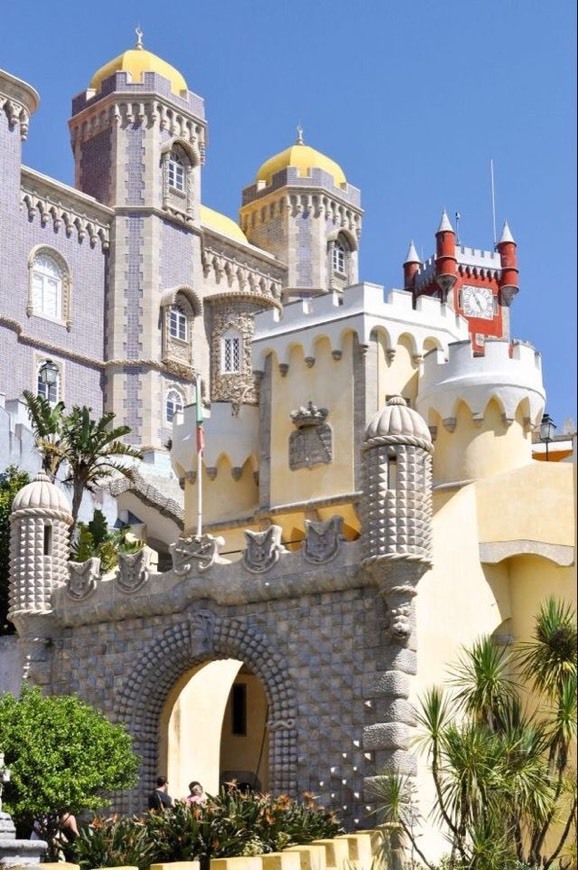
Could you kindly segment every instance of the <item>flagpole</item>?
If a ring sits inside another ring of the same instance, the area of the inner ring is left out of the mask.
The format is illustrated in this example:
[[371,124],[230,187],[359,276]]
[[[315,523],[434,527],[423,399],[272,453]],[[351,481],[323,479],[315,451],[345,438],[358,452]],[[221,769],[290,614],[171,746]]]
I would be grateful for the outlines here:
[[202,457],[203,453],[202,424],[203,416],[202,418],[201,383],[201,377],[197,374],[195,379],[196,399],[196,438],[197,460],[197,537],[200,538],[202,534],[202,497],[203,493],[202,482]]

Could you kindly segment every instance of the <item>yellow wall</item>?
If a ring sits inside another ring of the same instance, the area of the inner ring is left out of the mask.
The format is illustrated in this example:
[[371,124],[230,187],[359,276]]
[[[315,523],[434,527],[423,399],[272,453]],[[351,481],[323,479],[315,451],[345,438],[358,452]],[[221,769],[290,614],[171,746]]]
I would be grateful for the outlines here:
[[247,733],[243,735],[232,734],[232,721],[231,698],[228,699],[223,720],[220,766],[221,772],[233,770],[246,770],[257,774],[263,791],[268,790],[268,765],[269,743],[266,726],[268,710],[266,695],[258,678],[251,674],[243,672],[236,677],[235,684],[245,685],[247,694]]
[[[340,360],[333,359],[328,341],[324,339],[315,344],[315,364],[311,369],[306,365],[302,345],[296,345],[290,350],[288,374],[282,377],[276,364],[272,371],[272,393],[274,400],[271,417],[271,505],[280,505],[354,491],[353,466],[353,386],[351,377],[353,340],[351,335],[344,339],[343,354]],[[290,418],[290,411],[307,404],[310,400],[319,407],[326,407],[331,410],[327,420],[333,431],[333,459],[331,463],[292,471],[289,467],[289,438],[296,429]]]
[[436,484],[447,482],[470,480],[503,472],[527,464],[531,459],[531,434],[525,431],[524,422],[517,418],[509,425],[503,422],[501,409],[495,401],[490,401],[485,409],[483,421],[476,422],[469,407],[463,402],[459,402],[456,411],[456,424],[454,432],[448,431],[440,417],[434,414],[428,423],[437,427],[437,434],[433,459],[434,479]]

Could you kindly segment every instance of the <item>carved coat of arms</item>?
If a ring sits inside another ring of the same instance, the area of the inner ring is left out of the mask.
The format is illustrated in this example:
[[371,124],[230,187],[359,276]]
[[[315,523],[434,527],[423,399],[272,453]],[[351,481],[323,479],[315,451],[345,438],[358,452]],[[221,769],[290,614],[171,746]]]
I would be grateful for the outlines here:
[[263,532],[253,532],[245,529],[246,548],[243,554],[243,563],[245,568],[252,573],[262,573],[270,569],[278,560],[281,554],[287,552],[286,548],[281,544],[282,527],[273,525]]
[[100,576],[100,558],[96,557],[92,557],[84,562],[79,563],[70,561],[67,563],[69,575],[66,584],[66,591],[70,598],[77,601],[85,599],[93,592]]
[[317,521],[305,520],[306,532],[306,537],[303,549],[303,556],[309,562],[317,564],[330,561],[337,555],[341,542],[344,538],[342,532],[343,517],[336,515],[325,521]]
[[116,581],[117,586],[125,593],[135,592],[145,584],[154,565],[154,558],[156,555],[152,549],[146,546],[134,553],[118,553],[118,565],[119,569]]
[[208,569],[218,558],[218,545],[222,539],[207,534],[200,537],[191,535],[179,538],[176,542],[168,547],[172,558],[174,573],[178,576],[185,576],[197,570],[202,572]]

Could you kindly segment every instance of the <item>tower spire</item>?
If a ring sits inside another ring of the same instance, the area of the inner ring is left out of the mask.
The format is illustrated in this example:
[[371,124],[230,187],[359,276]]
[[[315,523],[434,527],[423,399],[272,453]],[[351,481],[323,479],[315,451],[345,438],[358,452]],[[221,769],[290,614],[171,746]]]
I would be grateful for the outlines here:
[[303,128],[302,126],[299,122],[296,128],[297,132],[297,137],[295,145],[296,144],[303,145],[304,143],[303,132]]
[[143,45],[143,32],[139,25],[136,26],[135,32],[137,40],[135,45],[135,49],[139,50],[143,50],[144,46]]

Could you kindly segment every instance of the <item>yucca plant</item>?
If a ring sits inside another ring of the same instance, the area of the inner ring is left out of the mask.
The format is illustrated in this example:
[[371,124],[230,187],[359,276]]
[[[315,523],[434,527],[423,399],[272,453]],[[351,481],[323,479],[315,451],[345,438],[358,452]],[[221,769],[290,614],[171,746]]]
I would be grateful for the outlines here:
[[[435,817],[445,830],[451,850],[443,865],[450,870],[507,870],[525,867],[546,868],[572,866],[571,832],[575,838],[576,792],[575,773],[569,765],[576,736],[576,621],[574,612],[566,605],[549,598],[536,616],[533,640],[511,651],[495,646],[490,638],[482,638],[464,652],[450,674],[451,695],[436,687],[428,691],[421,700],[417,717],[421,732],[416,744],[427,757],[435,787]],[[426,867],[435,868],[419,850],[415,831],[408,821],[409,785],[391,775],[385,778],[380,797],[384,821],[396,821]],[[534,694],[533,707],[526,709],[523,698],[524,689],[511,676],[516,669],[521,679]]]

